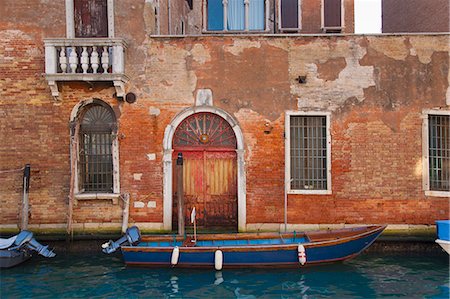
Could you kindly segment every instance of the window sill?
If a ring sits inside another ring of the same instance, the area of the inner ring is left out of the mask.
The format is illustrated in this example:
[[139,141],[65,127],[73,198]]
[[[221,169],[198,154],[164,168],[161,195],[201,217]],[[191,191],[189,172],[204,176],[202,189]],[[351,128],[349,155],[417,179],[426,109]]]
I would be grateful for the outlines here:
[[446,191],[431,191],[427,190],[429,191],[425,191],[425,195],[427,196],[434,197],[443,197],[450,198],[450,192]]
[[330,190],[288,190],[287,193],[290,194],[299,194],[316,195],[331,195],[332,193],[332,191]]
[[269,33],[270,31],[271,30],[267,30],[263,29],[264,30],[202,30],[202,33],[205,34],[260,34]]
[[79,193],[75,195],[75,199],[78,200],[111,200],[113,204],[117,204],[119,199],[120,195],[119,193]]

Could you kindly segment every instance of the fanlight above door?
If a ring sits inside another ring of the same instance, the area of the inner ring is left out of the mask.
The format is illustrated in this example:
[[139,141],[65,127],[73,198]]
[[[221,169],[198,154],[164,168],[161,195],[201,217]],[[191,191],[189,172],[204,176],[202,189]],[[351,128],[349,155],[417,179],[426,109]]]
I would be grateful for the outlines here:
[[173,146],[175,148],[185,147],[204,148],[224,148],[235,149],[237,144],[235,134],[228,122],[227,122],[221,117],[215,114],[202,112],[201,113],[194,114],[183,120],[176,130],[174,135]]

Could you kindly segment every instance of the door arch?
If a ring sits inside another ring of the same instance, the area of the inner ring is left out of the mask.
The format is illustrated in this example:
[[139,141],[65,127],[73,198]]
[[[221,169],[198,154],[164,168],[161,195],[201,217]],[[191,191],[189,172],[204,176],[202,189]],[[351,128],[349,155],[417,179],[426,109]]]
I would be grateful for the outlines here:
[[[236,137],[229,123],[216,114],[208,112],[200,112],[191,115],[183,120],[175,130],[173,141],[173,161],[177,158],[179,153],[183,153],[183,184],[185,219],[185,223],[189,224],[190,213],[195,206],[197,213],[197,224],[199,228],[212,229],[223,229],[237,231],[237,186]],[[174,187],[172,226],[176,226],[178,218],[177,197],[177,191]],[[177,186],[177,177],[176,168],[174,168],[173,185]]]
[[246,181],[244,163],[243,136],[242,132],[234,118],[226,112],[218,108],[206,106],[200,106],[188,108],[176,115],[170,124],[166,127],[163,144],[164,149],[163,166],[163,227],[166,230],[172,230],[173,188],[173,156],[174,152],[173,145],[176,130],[182,122],[193,114],[205,112],[220,116],[231,128],[235,136],[236,169],[237,201],[237,225],[239,231],[246,231]]

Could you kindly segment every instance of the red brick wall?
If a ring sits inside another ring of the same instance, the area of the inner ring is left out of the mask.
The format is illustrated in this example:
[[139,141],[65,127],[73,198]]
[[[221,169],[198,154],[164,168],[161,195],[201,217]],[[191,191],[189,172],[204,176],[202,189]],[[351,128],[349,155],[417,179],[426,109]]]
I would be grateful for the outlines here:
[[[318,110],[331,112],[332,155],[332,195],[288,195],[288,223],[367,223],[432,224],[435,219],[449,217],[448,198],[426,197],[422,189],[421,160],[422,155],[421,110],[439,107],[448,110],[446,98],[449,82],[448,40],[446,36],[414,36],[366,37],[362,36],[300,37],[232,37],[212,36],[177,38],[147,38],[142,20],[126,18],[138,9],[122,1],[118,5],[121,12],[116,21],[116,35],[128,40],[126,72],[131,77],[126,90],[136,93],[138,100],[132,105],[113,98],[115,90],[111,84],[60,83],[62,101],[54,102],[44,76],[44,54],[43,37],[64,37],[64,30],[53,28],[48,20],[64,24],[64,15],[57,9],[50,9],[47,20],[36,24],[29,23],[29,12],[14,17],[8,16],[0,20],[0,137],[0,170],[21,168],[26,163],[31,163],[32,179],[30,188],[31,224],[66,224],[70,176],[69,137],[70,113],[83,100],[98,98],[110,104],[117,115],[119,124],[120,174],[121,192],[129,192],[131,197],[130,222],[163,222],[163,146],[164,131],[174,117],[184,109],[193,106],[197,89],[212,89],[214,106],[224,110],[236,119],[244,135],[244,141],[248,223],[282,223],[284,202],[284,115],[287,110]],[[120,223],[123,203],[115,204],[105,200],[78,201],[74,209],[74,224],[93,223]],[[0,174],[0,225],[17,224],[21,195],[21,173],[10,175]],[[134,208],[134,202],[156,202],[156,207]],[[296,79],[301,75],[306,75],[306,84],[300,84]],[[40,6],[32,1],[29,8],[39,12]],[[9,1],[2,12],[8,11],[14,3]],[[273,127],[270,133],[265,133],[266,123]],[[149,154],[155,154],[156,159],[149,159]]]

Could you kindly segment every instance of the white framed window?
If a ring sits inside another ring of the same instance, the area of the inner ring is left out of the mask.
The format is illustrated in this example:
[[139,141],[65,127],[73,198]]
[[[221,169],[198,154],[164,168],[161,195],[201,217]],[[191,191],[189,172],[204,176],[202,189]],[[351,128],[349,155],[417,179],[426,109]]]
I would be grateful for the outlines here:
[[285,171],[287,186],[286,191],[291,194],[331,194],[331,143],[330,122],[331,112],[301,111],[287,111],[285,117],[285,163],[286,167]]
[[426,196],[446,197],[450,197],[450,110],[435,110],[424,110],[422,116],[423,120],[422,125],[422,148],[423,162],[422,166],[423,170],[423,188]]
[[65,0],[66,14],[66,38],[72,38],[85,37],[89,38],[96,37],[103,37],[114,38],[114,0]]
[[301,6],[302,0],[278,0],[278,27],[279,31],[283,32],[294,31],[300,31],[302,27]]
[[269,16],[269,0],[205,0],[203,3],[203,32],[225,32],[229,31],[233,32],[248,31],[260,32],[269,30],[268,20]]
[[324,32],[329,33],[339,33],[343,30],[345,25],[344,20],[345,20],[344,13],[344,0],[321,0],[321,27]]
[[76,199],[114,199],[119,197],[120,193],[119,164],[119,156],[117,132],[117,120],[113,109],[106,103],[97,99],[84,102],[74,109],[74,117],[71,122],[71,141],[72,147],[71,158],[73,161],[73,173],[75,174],[74,185],[74,193]]

